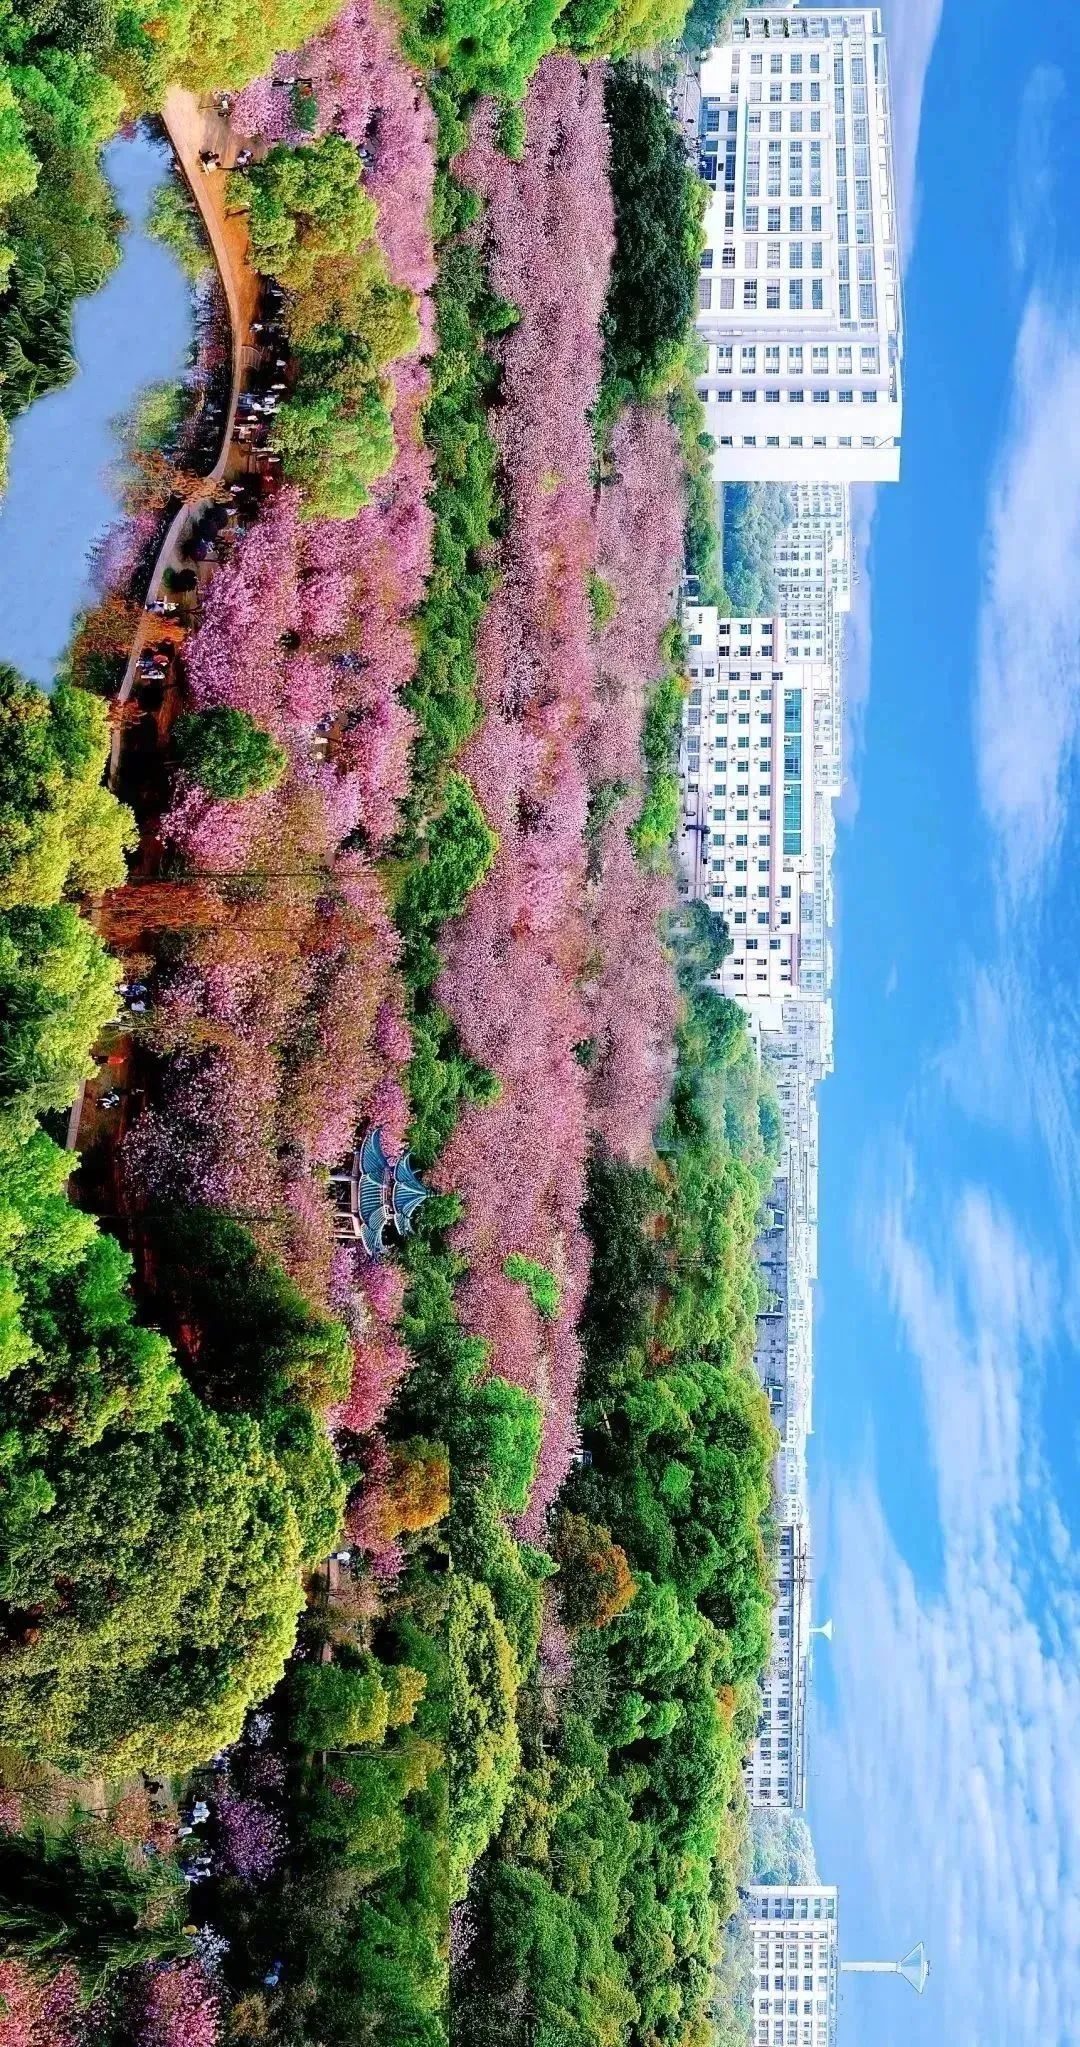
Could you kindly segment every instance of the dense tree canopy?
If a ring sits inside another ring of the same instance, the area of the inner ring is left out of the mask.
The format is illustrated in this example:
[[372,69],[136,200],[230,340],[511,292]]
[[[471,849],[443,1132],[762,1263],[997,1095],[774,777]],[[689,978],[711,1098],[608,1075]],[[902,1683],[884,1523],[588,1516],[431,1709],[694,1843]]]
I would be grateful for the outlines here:
[[733,611],[738,616],[754,616],[769,612],[775,599],[773,560],[778,537],[793,516],[791,496],[782,486],[762,484],[725,485],[723,534],[724,580]]
[[682,356],[695,311],[704,189],[689,167],[681,136],[652,80],[632,66],[620,63],[610,72],[605,97],[611,140],[611,177],[615,208],[616,246],[604,323],[606,343],[605,381],[641,395],[657,390],[671,377]]
[[416,347],[420,334],[412,294],[390,281],[382,253],[373,239],[378,210],[364,187],[358,149],[342,135],[333,133],[297,147],[278,145],[236,185],[238,194],[249,196],[253,258],[262,272],[277,279],[290,294],[289,322],[297,365],[297,377],[276,421],[275,437],[287,474],[303,487],[310,512],[341,519],[352,518],[366,501],[370,485],[388,470],[395,454],[386,366]]
[[230,706],[219,706],[200,713],[187,713],[177,721],[174,734],[178,757],[186,773],[213,797],[235,800],[276,787],[284,775],[287,757],[283,748],[246,713]]

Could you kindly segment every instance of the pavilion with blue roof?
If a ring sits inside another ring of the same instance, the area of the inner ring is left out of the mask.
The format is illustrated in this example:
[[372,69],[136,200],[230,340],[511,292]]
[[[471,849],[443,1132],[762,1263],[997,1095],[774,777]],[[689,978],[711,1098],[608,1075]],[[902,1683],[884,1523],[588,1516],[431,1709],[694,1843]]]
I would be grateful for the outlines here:
[[407,1151],[392,1164],[386,1155],[380,1129],[374,1128],[367,1133],[349,1165],[329,1175],[335,1196],[336,1235],[340,1241],[358,1242],[373,1260],[383,1256],[395,1238],[399,1241],[411,1232],[412,1218],[430,1193],[413,1170]]

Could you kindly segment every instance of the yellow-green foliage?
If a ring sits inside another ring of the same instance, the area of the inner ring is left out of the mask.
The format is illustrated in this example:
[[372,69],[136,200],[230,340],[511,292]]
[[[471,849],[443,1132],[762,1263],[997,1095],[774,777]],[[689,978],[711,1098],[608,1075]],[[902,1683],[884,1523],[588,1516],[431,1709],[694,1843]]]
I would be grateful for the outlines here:
[[411,1723],[426,1686],[423,1673],[404,1665],[384,1669],[373,1656],[362,1656],[349,1663],[296,1664],[291,1683],[296,1739],[304,1749],[334,1751],[383,1743],[389,1728]]
[[12,669],[0,663],[0,910],[20,906],[46,907],[66,897],[99,892],[118,885],[125,875],[125,853],[135,843],[132,817],[101,784],[108,730],[104,705],[62,682],[50,698],[21,680]]
[[451,1587],[450,1626],[451,1895],[456,1898],[464,1894],[470,1870],[501,1821],[521,1755],[514,1711],[521,1672],[487,1586],[455,1575]]

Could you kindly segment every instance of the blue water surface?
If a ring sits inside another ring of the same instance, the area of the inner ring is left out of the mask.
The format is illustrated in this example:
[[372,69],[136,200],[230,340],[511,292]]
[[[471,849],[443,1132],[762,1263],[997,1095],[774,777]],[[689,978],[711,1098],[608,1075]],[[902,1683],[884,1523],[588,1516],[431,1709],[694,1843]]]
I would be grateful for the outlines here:
[[172,253],[145,233],[144,224],[152,198],[170,167],[167,148],[140,131],[130,138],[118,138],[105,150],[104,165],[128,225],[121,237],[121,261],[101,291],[76,306],[73,343],[80,369],[71,383],[41,399],[13,424],[7,490],[0,500],[0,658],[47,687],[71,635],[73,618],[92,596],[89,553],[117,518],[120,507],[109,473],[117,458],[116,422],[129,413],[140,392],[153,383],[175,379],[185,368],[192,336],[192,291]]

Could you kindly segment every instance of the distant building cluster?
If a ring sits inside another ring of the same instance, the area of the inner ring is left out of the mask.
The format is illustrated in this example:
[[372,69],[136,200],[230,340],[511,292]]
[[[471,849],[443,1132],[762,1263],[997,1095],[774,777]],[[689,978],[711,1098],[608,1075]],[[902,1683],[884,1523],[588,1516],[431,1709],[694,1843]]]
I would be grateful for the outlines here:
[[[778,1533],[772,1650],[745,1784],[753,1807],[797,1811],[806,1804],[812,1565],[807,1486],[807,1439],[813,1428],[813,1296],[818,1267],[818,1085],[833,1069],[831,925],[835,803],[843,781],[843,657],[853,581],[849,485],[896,480],[900,467],[902,314],[888,65],[879,7],[824,7],[759,5],[735,14],[728,39],[680,87],[676,109],[709,189],[697,319],[706,357],[698,385],[715,449],[715,482],[783,486],[789,518],[779,525],[768,570],[769,616],[724,617],[688,582],[682,608],[690,681],[680,747],[679,892],[724,916],[732,946],[714,984],[745,1009],[760,1058],[774,1081],[783,1132],[781,1158],[757,1238],[762,1290],[754,1363],[779,1436],[773,1486]],[[828,1886],[754,1886],[746,1897],[754,1947],[752,2047],[834,2047],[838,1996],[837,1892]]]

